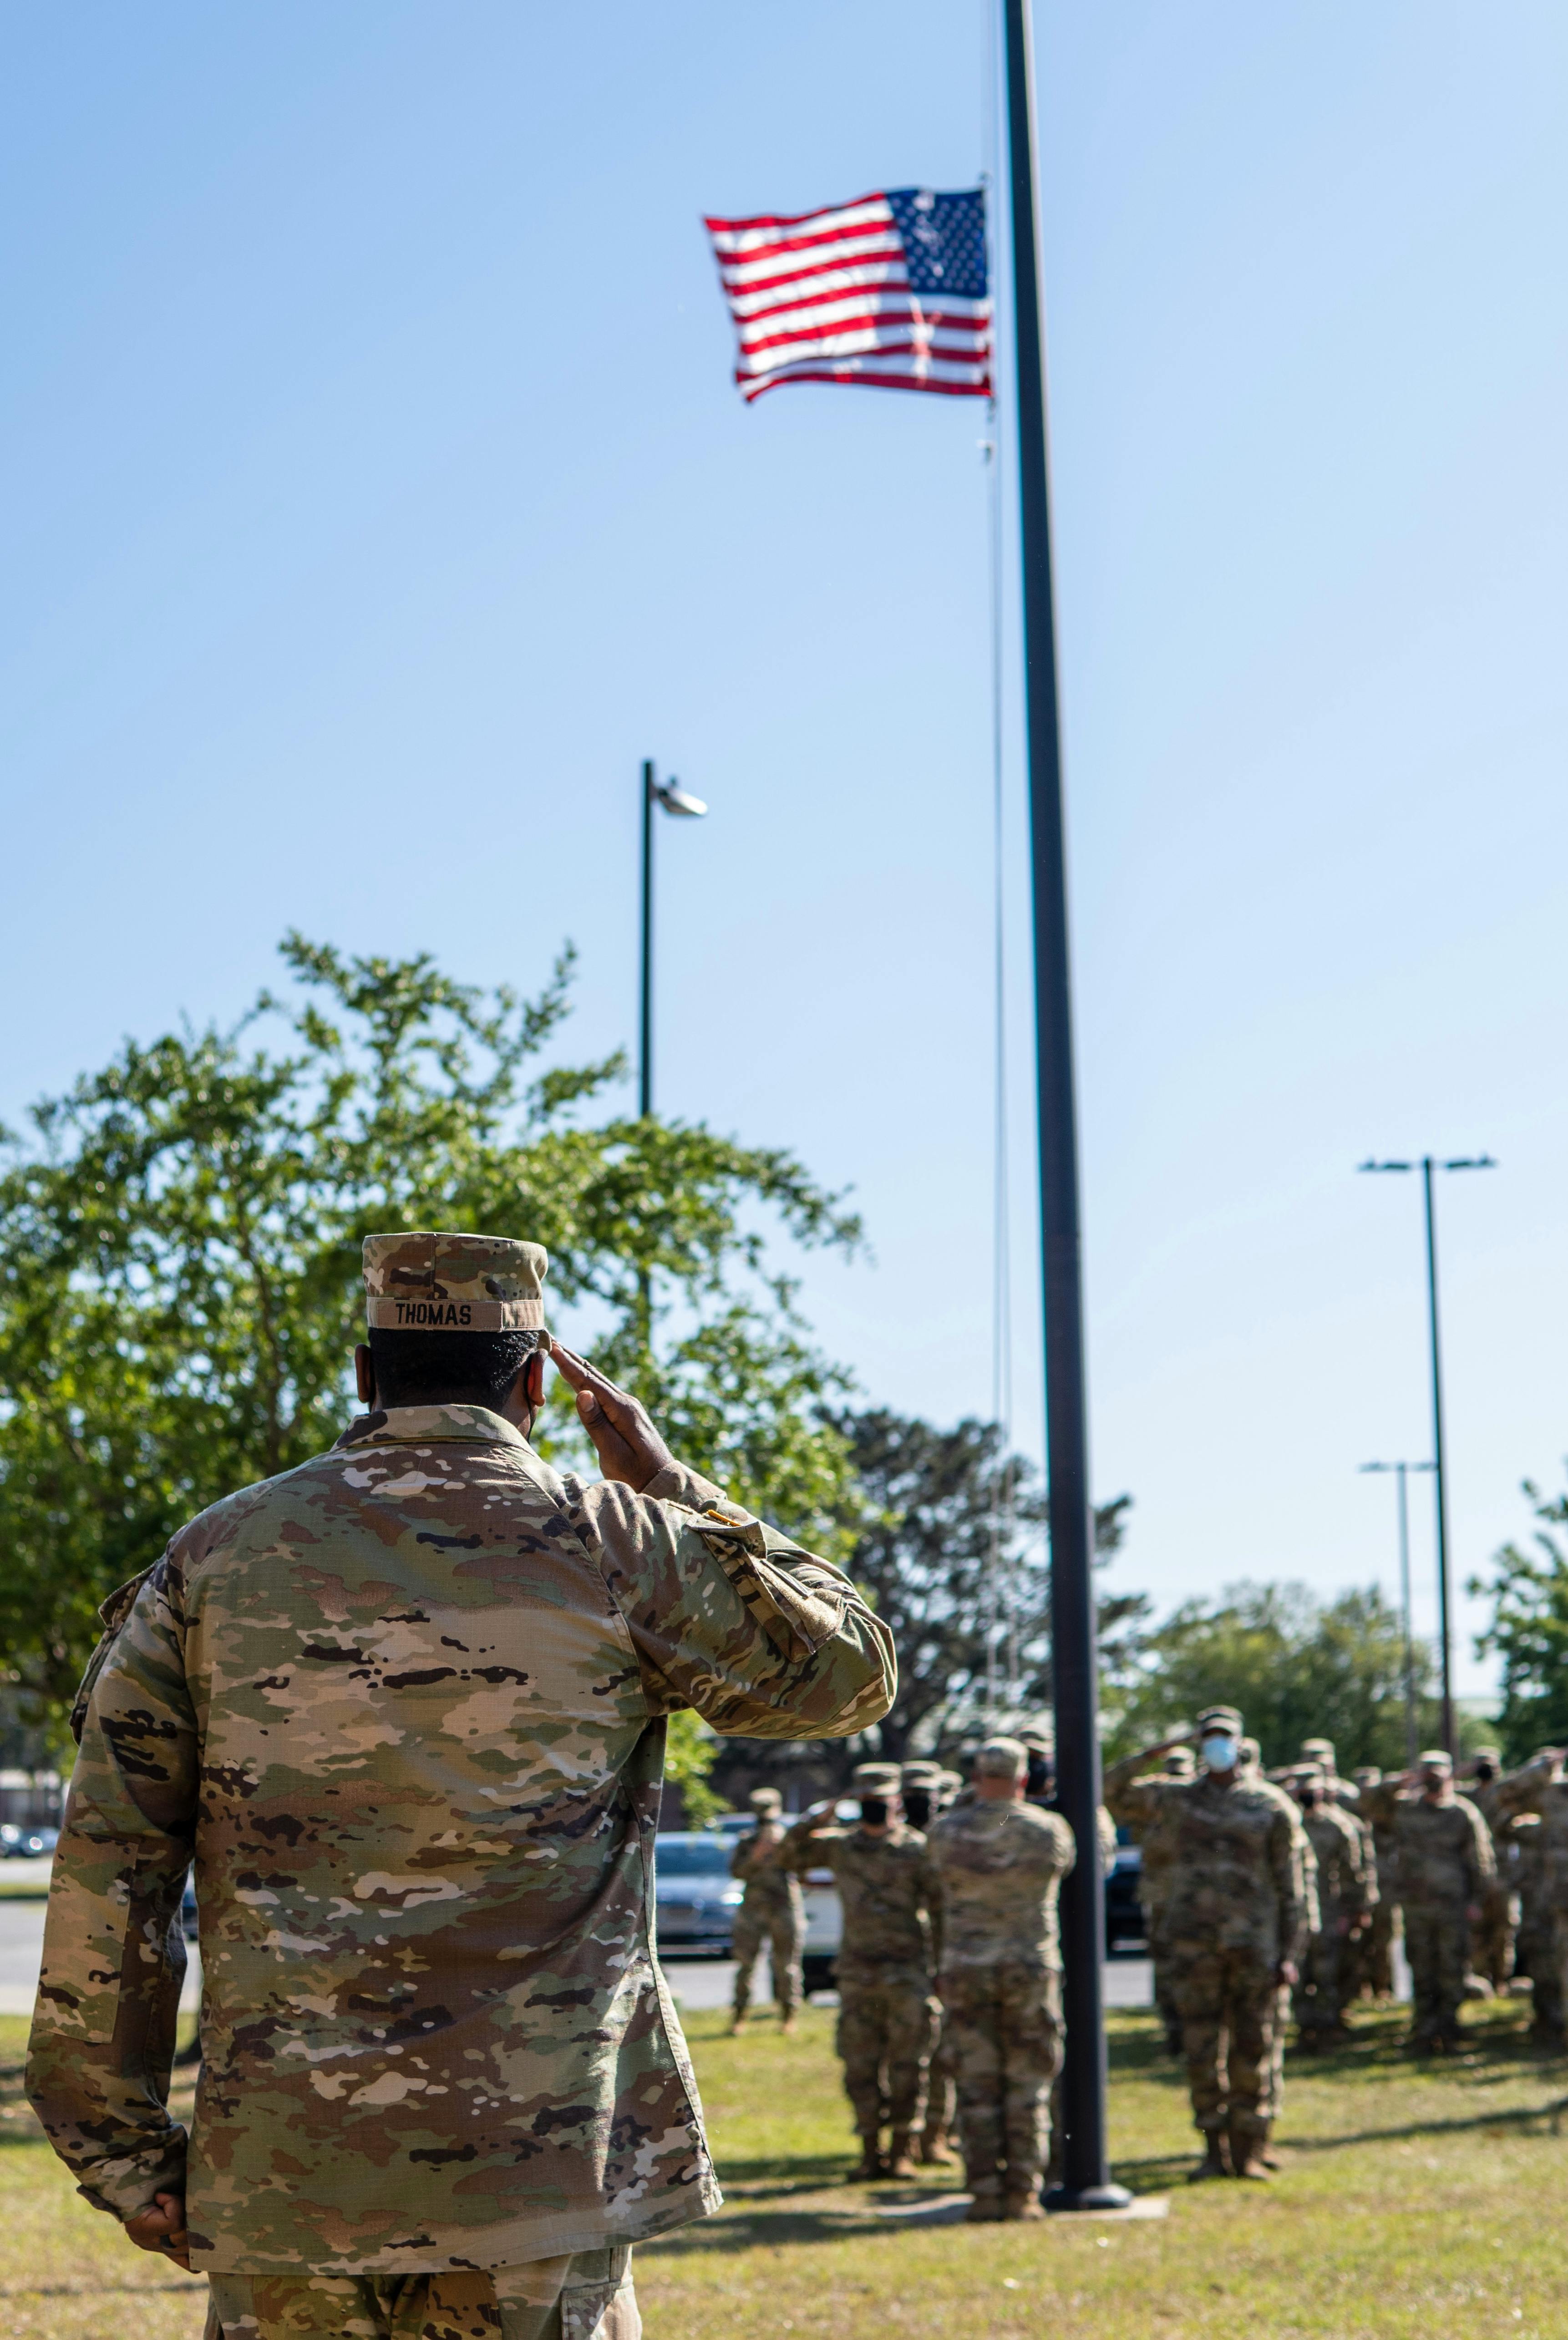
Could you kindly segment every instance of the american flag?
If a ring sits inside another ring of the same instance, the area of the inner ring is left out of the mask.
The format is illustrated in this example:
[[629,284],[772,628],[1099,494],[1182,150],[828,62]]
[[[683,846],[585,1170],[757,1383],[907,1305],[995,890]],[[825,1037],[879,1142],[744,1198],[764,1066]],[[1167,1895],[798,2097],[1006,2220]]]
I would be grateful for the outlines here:
[[818,381],[959,395],[990,395],[991,336],[983,190],[940,193],[911,188],[874,193],[847,204],[800,215],[707,220],[739,340],[735,379],[749,402],[779,382]]

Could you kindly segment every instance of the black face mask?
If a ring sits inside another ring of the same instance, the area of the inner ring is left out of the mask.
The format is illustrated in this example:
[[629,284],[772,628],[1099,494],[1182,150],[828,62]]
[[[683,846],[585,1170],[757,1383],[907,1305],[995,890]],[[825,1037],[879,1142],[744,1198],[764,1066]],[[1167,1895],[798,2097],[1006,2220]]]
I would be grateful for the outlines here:
[[878,1798],[866,1798],[861,1800],[860,1812],[862,1822],[872,1827],[879,1827],[886,1824],[888,1817],[888,1805],[886,1800]]
[[1031,1751],[1028,1756],[1026,1794],[1028,1799],[1049,1796],[1054,1790],[1054,1766],[1050,1760],[1042,1754]]
[[912,1787],[904,1793],[905,1816],[915,1829],[923,1830],[928,1827],[930,1817],[931,1796],[929,1790]]
[[1478,1783],[1484,1785],[1490,1784],[1496,1776],[1495,1769],[1490,1762],[1483,1761],[1475,1765],[1474,1776]]

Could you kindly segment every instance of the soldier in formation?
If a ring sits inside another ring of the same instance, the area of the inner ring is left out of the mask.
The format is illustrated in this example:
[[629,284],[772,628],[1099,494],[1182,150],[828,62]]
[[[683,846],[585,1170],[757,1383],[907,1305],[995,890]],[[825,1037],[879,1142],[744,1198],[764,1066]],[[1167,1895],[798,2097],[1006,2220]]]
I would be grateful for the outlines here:
[[[926,2119],[929,2065],[941,2014],[935,1989],[941,1889],[924,1834],[906,1825],[898,1765],[869,1761],[856,1768],[852,1785],[861,1805],[858,1824],[845,1828],[831,1820],[832,1803],[814,1807],[791,1829],[778,1857],[786,1869],[831,1869],[842,1904],[843,1931],[836,1963],[839,2008],[836,2040],[863,2155],[851,2180],[913,2177]],[[884,2127],[891,2132],[885,2154],[880,2142]]]
[[1071,1830],[1058,1814],[1026,1802],[1028,1753],[1017,1739],[998,1736],[985,1742],[974,1757],[973,1797],[942,1815],[931,1830],[931,1854],[941,1878],[944,1907],[940,1986],[958,2084],[958,2117],[971,2203],[968,2216],[977,2222],[1041,2217],[1039,2186],[1047,2157],[1050,2090],[1061,2061],[1062,2034],[1057,1901],[1060,1880],[1074,1866],[1076,1849]]
[[1143,1768],[1195,1736],[1186,1731],[1111,1766],[1105,1780],[1112,1815],[1146,1832],[1156,1824],[1173,1829],[1174,1848],[1165,1930],[1196,2124],[1206,2142],[1194,2178],[1267,2176],[1270,2132],[1278,2107],[1275,2048],[1283,1993],[1299,1979],[1297,1960],[1318,1919],[1305,1859],[1308,1849],[1292,1801],[1255,1770],[1243,1768],[1242,1717],[1232,1708],[1216,1706],[1199,1717],[1196,1734],[1201,1769],[1188,1780]]
[[1541,2046],[1562,2045],[1564,2024],[1564,1964],[1568,1958],[1568,1775],[1563,1749],[1544,1748],[1525,1767],[1496,1782],[1495,1807],[1514,1847],[1521,1883],[1522,1936],[1533,1990],[1533,2036]]
[[1497,1993],[1505,1989],[1513,1971],[1515,1933],[1519,1916],[1512,1875],[1511,1848],[1498,1841],[1506,1815],[1501,1810],[1499,1799],[1503,1770],[1501,1750],[1494,1746],[1477,1749],[1466,1768],[1465,1794],[1482,1816],[1492,1841],[1496,1870],[1483,1891],[1480,1917],[1472,1930],[1469,1958],[1470,1972]]
[[1414,1999],[1412,2028],[1407,2044],[1414,2052],[1447,2052],[1459,2043],[1459,2008],[1464,1997],[1471,1927],[1478,1921],[1485,1888],[1496,1872],[1491,1838],[1478,1810],[1454,1790],[1452,1760],[1442,1749],[1423,1752],[1414,1771],[1387,1779],[1362,1792],[1362,1807],[1370,1819],[1380,1819],[1392,1831]]
[[[919,2144],[918,2158],[924,2166],[951,2166],[957,2158],[950,2143],[958,2127],[956,2082],[946,2024],[939,2022],[938,2038],[930,2057],[926,2122]],[[931,1761],[914,1760],[901,1765],[900,1777],[906,1819],[927,1835],[940,1812],[949,1807],[962,1784],[960,1777]]]
[[1356,1942],[1377,1899],[1378,1888],[1366,1832],[1332,1794],[1334,1780],[1314,1764],[1299,1767],[1293,1784],[1305,1833],[1315,1860],[1318,1923],[1307,1944],[1294,1999],[1299,2043],[1304,2048],[1325,2047],[1345,2037],[1344,2015]]
[[793,2030],[802,1989],[801,1957],[805,1929],[803,1897],[799,1879],[781,1864],[779,1857],[785,1839],[779,1791],[763,1787],[752,1791],[748,1800],[756,1822],[752,1830],[739,1839],[730,1858],[730,1875],[744,1884],[744,1897],[733,1926],[732,1950],[736,1962],[731,2033],[743,2031],[750,2001],[754,1971],[764,1947],[769,1948],[773,1995],[785,2033]]
[[[860,1732],[888,1710],[897,1678],[890,1636],[848,1581],[674,1458],[642,1406],[543,1333],[541,1247],[488,1235],[405,1232],[365,1240],[368,1339],[354,1359],[364,1411],[329,1453],[219,1502],[175,1535],[162,1561],[114,1601],[79,1704],[80,1750],[55,1864],[27,2080],[33,2107],[83,2194],[143,2247],[208,2273],[216,2340],[481,2331],[516,2340],[634,2340],[630,2245],[710,2213],[719,2198],[679,2026],[657,1974],[650,1893],[668,1712],[689,1704],[719,1732],[813,1740]],[[184,1958],[177,1909],[193,1857],[201,1916],[203,2083],[189,2138],[166,2102]],[[560,1475],[530,1443],[552,1353],[604,1476]]]
[[[1183,2055],[1181,2019],[1176,2005],[1174,1981],[1165,1927],[1176,1850],[1175,1822],[1180,1807],[1167,1800],[1156,1806],[1142,1837],[1139,1889],[1152,1967],[1154,2006],[1162,2028],[1167,2054],[1177,2059]],[[1192,1749],[1185,1744],[1174,1748],[1166,1755],[1163,1768],[1166,1778],[1185,1781],[1192,1780],[1196,1768]]]
[[1391,2000],[1394,1990],[1394,1953],[1395,1942],[1403,1940],[1403,1921],[1398,1899],[1392,1827],[1379,1817],[1367,1800],[1367,1791],[1381,1783],[1382,1773],[1376,1766],[1358,1768],[1355,1775],[1357,1790],[1357,1811],[1370,1840],[1378,1897],[1372,1909],[1369,1927],[1363,1932],[1355,1970],[1357,1984],[1352,1997],[1364,1990],[1376,2000]]

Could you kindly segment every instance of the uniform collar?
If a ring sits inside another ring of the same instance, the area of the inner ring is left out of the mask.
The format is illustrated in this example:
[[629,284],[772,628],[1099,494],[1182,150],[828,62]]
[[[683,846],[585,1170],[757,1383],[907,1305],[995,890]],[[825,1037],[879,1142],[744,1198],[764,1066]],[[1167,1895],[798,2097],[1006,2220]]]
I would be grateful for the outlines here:
[[374,1445],[450,1443],[513,1445],[532,1453],[519,1429],[488,1408],[471,1404],[444,1404],[387,1408],[357,1417],[334,1443],[338,1449]]

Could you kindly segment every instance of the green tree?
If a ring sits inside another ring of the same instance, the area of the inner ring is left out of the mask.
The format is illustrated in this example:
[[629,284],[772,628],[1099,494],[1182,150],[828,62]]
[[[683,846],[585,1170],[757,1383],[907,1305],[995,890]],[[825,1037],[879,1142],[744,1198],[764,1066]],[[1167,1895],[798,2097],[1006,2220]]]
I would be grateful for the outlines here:
[[[846,1565],[892,1631],[899,1655],[899,1696],[876,1732],[874,1751],[886,1760],[957,1750],[963,1738],[1048,1710],[1052,1698],[1046,1503],[1031,1463],[1007,1450],[997,1426],[969,1418],[948,1429],[882,1408],[836,1415],[854,1475],[852,1500],[844,1520],[851,1540]],[[784,1786],[791,1774],[804,1794],[839,1787],[868,1750],[854,1742],[802,1747],[737,1740],[720,1750],[715,1779],[732,1797],[762,1780]],[[1149,1604],[1136,1594],[1107,1598],[1098,1604],[1103,1653],[1113,1666],[1126,1661],[1126,1639]],[[1123,1496],[1097,1512],[1095,1538],[1102,1558],[1120,1546],[1130,1499]]]
[[[1140,1639],[1135,1662],[1120,1681],[1107,1735],[1111,1754],[1130,1751],[1189,1721],[1207,1704],[1225,1703],[1238,1707],[1268,1766],[1294,1760],[1305,1737],[1321,1734],[1334,1740],[1341,1767],[1404,1768],[1404,1637],[1400,1619],[1377,1589],[1346,1591],[1325,1604],[1302,1584],[1243,1582],[1226,1587],[1217,1599],[1190,1601]],[[1427,1691],[1431,1660],[1418,1647],[1416,1658],[1422,1743],[1429,1743],[1436,1727],[1436,1708]]]
[[[429,959],[352,958],[292,934],[281,947],[294,983],[281,999],[264,993],[240,1023],[127,1043],[108,1066],[34,1108],[29,1142],[5,1133],[0,1181],[0,1663],[29,1713],[58,1716],[94,1640],[95,1605],[113,1586],[150,1563],[177,1524],[225,1491],[288,1468],[332,1443],[352,1409],[349,1361],[362,1324],[359,1244],[366,1231],[434,1225],[523,1233],[550,1247],[551,1309],[586,1325],[595,1354],[657,1406],[678,1453],[819,1550],[842,1552],[849,1492],[847,1442],[823,1413],[848,1383],[812,1346],[765,1246],[768,1223],[801,1244],[857,1247],[859,1225],[787,1152],[740,1145],[701,1126],[599,1115],[622,1059],[538,1070],[533,1064],[567,1015],[571,950],[536,1000],[459,985]],[[574,1414],[558,1402],[540,1442],[569,1456],[580,1451]]]
[[1491,1580],[1472,1579],[1470,1594],[1491,1601],[1493,1621],[1477,1641],[1477,1654],[1497,1654],[1503,1661],[1503,1700],[1495,1729],[1507,1762],[1515,1765],[1526,1761],[1540,1745],[1568,1745],[1568,1553],[1552,1530],[1568,1526],[1568,1494],[1547,1499],[1532,1482],[1523,1483],[1538,1522],[1532,1552],[1511,1542],[1496,1552]]

